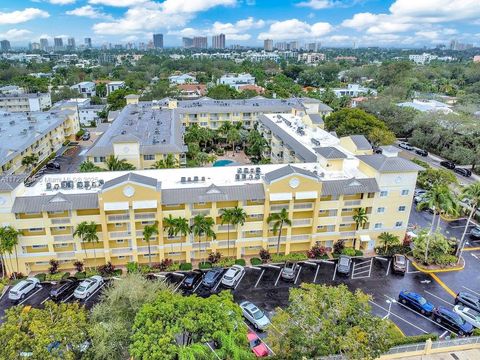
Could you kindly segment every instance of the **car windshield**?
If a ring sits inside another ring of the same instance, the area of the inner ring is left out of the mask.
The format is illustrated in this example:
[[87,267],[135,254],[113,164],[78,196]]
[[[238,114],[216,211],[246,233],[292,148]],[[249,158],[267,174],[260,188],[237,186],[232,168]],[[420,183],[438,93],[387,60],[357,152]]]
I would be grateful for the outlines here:
[[396,258],[396,262],[401,265],[405,264],[405,258],[402,256],[397,256]]
[[340,260],[340,265],[348,265],[349,261],[349,259],[345,257],[342,257]]
[[224,278],[226,280],[232,280],[233,278],[233,276],[225,275]]
[[258,309],[257,309],[253,311],[252,315],[255,320],[257,320],[261,319],[264,315],[262,311]]
[[418,299],[417,299],[420,305],[425,305],[427,303],[426,299],[420,296],[419,295]]
[[77,289],[77,291],[81,292],[86,290],[86,287],[82,285],[83,286],[79,286]]
[[258,338],[255,339],[250,342],[250,346],[253,347],[251,348],[259,346],[261,343],[260,339]]
[[452,316],[454,320],[457,324],[461,325],[465,324],[466,321],[463,318],[456,314],[452,314]]

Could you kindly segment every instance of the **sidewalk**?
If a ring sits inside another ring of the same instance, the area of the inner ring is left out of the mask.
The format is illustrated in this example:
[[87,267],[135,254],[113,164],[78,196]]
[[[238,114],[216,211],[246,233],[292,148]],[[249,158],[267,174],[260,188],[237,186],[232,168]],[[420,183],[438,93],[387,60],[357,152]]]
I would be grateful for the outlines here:
[[453,351],[447,351],[442,353],[427,355],[409,356],[398,358],[396,359],[407,360],[476,360],[480,359],[480,349],[474,349],[470,350],[458,351],[451,352]]

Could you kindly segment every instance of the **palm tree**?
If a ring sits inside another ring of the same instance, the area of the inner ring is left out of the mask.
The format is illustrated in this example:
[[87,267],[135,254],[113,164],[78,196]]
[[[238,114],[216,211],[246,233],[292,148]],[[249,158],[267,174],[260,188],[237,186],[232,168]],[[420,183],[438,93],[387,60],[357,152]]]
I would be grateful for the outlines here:
[[480,206],[480,182],[476,182],[464,188],[462,192],[462,198],[470,201],[471,210],[466,224],[460,241],[456,251],[456,255],[460,261],[460,259],[463,248],[465,244],[466,233],[471,221],[477,210]]
[[[98,243],[99,239],[97,233],[97,225],[94,221],[88,223],[85,221],[78,224],[75,231],[73,235],[81,238],[82,242],[87,243],[93,243],[94,259],[94,264],[96,260],[96,254],[95,243]],[[84,246],[85,255],[87,259],[87,252]]]
[[30,155],[26,155],[26,156],[22,158],[21,163],[24,166],[28,168],[32,167],[33,166],[37,163],[38,159],[38,157],[36,154],[32,154]]
[[[440,221],[441,214],[448,215],[458,215],[458,204],[453,194],[448,187],[448,186],[440,184],[436,184],[425,194],[422,201],[417,206],[417,210],[422,210],[427,208],[433,210],[432,225],[431,223],[430,233],[439,228]],[[438,214],[437,224],[435,227],[435,219]]]
[[120,159],[113,155],[111,155],[106,158],[105,163],[109,171],[114,171],[131,170],[135,170],[135,168],[132,164],[128,163],[126,159]]
[[[82,242],[86,242],[84,239],[87,232],[88,226],[88,224],[85,220],[77,225],[73,234],[74,237],[79,237]],[[85,254],[85,258],[87,258],[87,252],[85,246],[84,248]]]
[[[368,216],[365,208],[358,208],[357,210],[356,208],[354,215],[353,214],[353,219],[355,222],[357,231],[361,228],[363,228],[368,221]],[[356,237],[355,237],[353,245],[354,249],[356,246]]]
[[201,236],[205,234],[205,242],[209,236],[214,239],[217,237],[213,230],[214,222],[213,218],[208,218],[202,214],[198,214],[193,218],[193,222],[190,228],[190,230],[194,235],[198,237],[198,243],[201,244]]
[[278,213],[273,213],[269,215],[267,219],[267,223],[269,224],[273,223],[273,232],[274,236],[278,230],[277,252],[277,256],[279,254],[280,242],[282,232],[284,224],[291,226],[292,224],[291,220],[289,219],[289,215],[287,210],[286,208],[282,208],[282,210]]
[[[0,245],[2,250],[2,254],[7,251],[11,255],[13,251],[15,252],[16,264],[16,273],[19,269],[18,258],[17,248],[18,242],[18,237],[21,233],[11,226],[5,226],[0,229]],[[13,267],[10,255],[10,265],[13,272]]]
[[399,243],[399,239],[398,236],[395,235],[388,232],[382,232],[378,237],[379,240],[383,243],[385,251],[386,252],[389,246]]
[[187,219],[182,217],[177,217],[175,223],[175,236],[179,234],[181,235],[179,236],[184,236],[186,237],[189,233],[190,235],[190,228],[189,223]]
[[235,143],[239,142],[241,139],[240,133],[238,129],[234,127],[230,129],[227,134],[227,142],[232,144],[232,156],[234,156],[235,152]]
[[221,224],[223,225],[227,224],[227,257],[229,257],[229,246],[230,240],[229,242],[230,236],[229,237],[230,230],[230,226],[233,222],[233,209],[230,209],[224,208],[220,210],[221,212],[220,218],[221,220]]
[[[243,226],[247,218],[247,214],[244,209],[240,208],[237,206],[235,206],[232,210],[233,214],[232,219],[232,226],[233,224],[236,228],[238,225]],[[235,250],[235,244],[236,242],[234,240],[234,252]]]
[[155,224],[151,225],[145,225],[144,229],[143,230],[143,238],[146,243],[147,241],[148,247],[149,261],[149,265],[151,268],[151,252],[150,241],[153,235],[158,235],[158,224],[156,221]]
[[102,169],[94,164],[93,162],[86,160],[80,164],[79,169],[80,172],[95,172],[102,171]]
[[163,225],[164,231],[167,230],[168,238],[173,238],[175,235],[176,227],[177,223],[176,220],[178,219],[174,218],[170,213],[168,217],[164,217],[163,221]]
[[178,163],[173,154],[170,153],[163,159],[156,161],[152,167],[150,168],[155,169],[163,169],[174,168],[178,167]]

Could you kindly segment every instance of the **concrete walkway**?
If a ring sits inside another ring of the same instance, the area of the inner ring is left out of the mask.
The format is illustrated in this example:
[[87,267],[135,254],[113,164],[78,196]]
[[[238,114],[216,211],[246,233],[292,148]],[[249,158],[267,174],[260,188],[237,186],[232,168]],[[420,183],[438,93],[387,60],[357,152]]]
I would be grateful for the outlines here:
[[449,351],[442,353],[426,355],[412,356],[402,357],[396,359],[407,360],[480,360],[480,349],[471,349],[473,350],[457,351]]

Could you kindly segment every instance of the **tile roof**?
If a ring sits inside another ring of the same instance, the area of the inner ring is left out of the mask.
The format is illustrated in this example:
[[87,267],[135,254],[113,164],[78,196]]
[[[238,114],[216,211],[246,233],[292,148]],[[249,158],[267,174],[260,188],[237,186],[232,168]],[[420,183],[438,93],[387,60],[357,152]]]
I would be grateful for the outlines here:
[[371,150],[372,148],[371,144],[369,142],[364,135],[350,135],[350,137],[353,142],[356,146],[358,150]]
[[113,179],[106,182],[102,187],[103,191],[109,188],[116,186],[125,182],[132,182],[156,188],[159,187],[160,182],[153,178],[131,172]]
[[351,195],[361,193],[367,193],[376,192],[380,191],[376,180],[372,178],[373,179],[354,179],[338,180],[334,180],[326,181],[322,182],[322,188],[321,195],[331,195],[335,196],[342,195]]
[[293,166],[289,164],[281,168],[272,171],[265,174],[265,180],[268,184],[276,180],[278,180],[290,175],[295,174],[299,174],[318,180],[318,175],[313,172]]
[[324,122],[322,116],[319,114],[310,114],[308,115],[311,120],[313,124],[324,124]]
[[99,207],[98,200],[98,196],[96,193],[76,194],[66,194],[59,192],[59,193],[52,195],[31,196],[21,197],[16,197],[12,209],[12,213],[37,213],[45,211],[61,211],[87,209],[94,209]]
[[0,191],[9,191],[13,190],[19,185],[24,182],[24,181],[27,177],[26,173],[21,175],[8,175],[0,176]]
[[358,155],[357,158],[361,161],[365,163],[375,169],[381,173],[389,173],[412,172],[424,170],[424,168],[406,159],[399,157],[388,157],[382,154],[375,154],[371,155]]
[[315,152],[321,156],[326,159],[343,159],[347,158],[347,155],[341,151],[334,147],[329,146],[327,147],[318,147],[314,148]]

